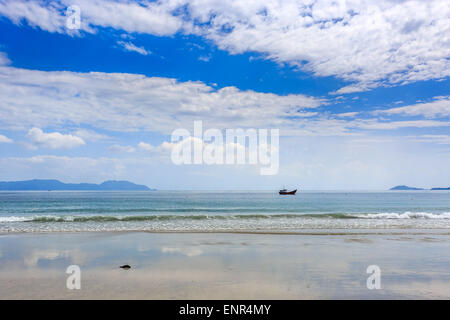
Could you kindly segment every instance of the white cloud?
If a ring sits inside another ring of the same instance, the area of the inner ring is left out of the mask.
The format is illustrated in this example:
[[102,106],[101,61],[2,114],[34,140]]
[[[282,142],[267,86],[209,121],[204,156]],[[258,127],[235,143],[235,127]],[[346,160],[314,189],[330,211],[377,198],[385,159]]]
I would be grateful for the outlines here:
[[[38,155],[31,157],[0,157],[0,173],[4,180],[13,180],[42,179],[55,178],[64,181],[77,183],[82,182],[100,183],[106,180],[128,180],[137,183],[147,184],[150,180],[149,186],[155,184],[154,177],[160,175],[160,171],[156,170],[154,164],[156,160],[148,158],[135,159],[131,158],[123,158],[101,157],[97,158],[85,156],[80,157],[76,157],[45,155]],[[165,174],[161,172],[163,178]]]
[[70,255],[68,251],[51,250],[34,250],[29,254],[24,257],[24,262],[25,266],[30,267],[36,267],[40,259],[41,260],[54,260],[63,258],[67,260],[70,256]]
[[6,53],[2,52],[0,52],[0,66],[3,65],[9,65],[11,62],[7,56]]
[[348,124],[348,125],[356,128],[378,130],[392,130],[402,128],[418,128],[441,127],[450,127],[450,121],[421,120],[401,121],[380,121],[373,119],[365,120],[367,119],[358,119]]
[[408,116],[423,116],[427,118],[432,118],[450,116],[450,96],[446,96],[444,97],[435,97],[435,101],[424,103],[420,103],[412,105],[394,108],[389,109],[385,110],[378,110],[373,113],[377,114],[383,114],[392,115],[396,114]]
[[130,42],[119,41],[116,43],[123,47],[126,51],[135,52],[136,52],[142,55],[148,55],[152,53],[152,52],[147,50],[143,47],[138,47],[132,43]]
[[97,183],[107,180],[127,180],[162,189],[184,189],[195,188],[204,190],[208,188],[225,189],[273,189],[283,184],[297,186],[303,190],[332,189],[386,189],[395,185],[402,184],[430,187],[446,184],[450,178],[450,171],[443,169],[450,158],[447,145],[418,143],[416,137],[365,136],[360,138],[348,137],[286,137],[280,140],[280,170],[278,175],[260,177],[258,166],[174,166],[170,161],[162,163],[153,155],[144,158],[141,153],[127,153],[120,157],[102,157],[96,158],[87,156],[77,157],[38,155],[31,157],[0,157],[0,174],[4,180],[22,180],[34,178],[43,179],[53,177],[69,182],[90,182]]
[[13,141],[13,140],[5,136],[0,134],[0,143],[12,143]]
[[411,137],[413,139],[418,142],[429,143],[434,143],[444,145],[450,145],[450,135],[433,135],[429,134],[427,135],[422,135]]
[[[3,99],[0,111],[0,124],[4,130],[26,130],[31,127],[44,128],[48,126],[56,127],[83,126],[98,130],[125,131],[149,131],[171,134],[176,128],[185,128],[192,131],[193,121],[202,120],[206,128],[281,128],[280,135],[320,135],[325,136],[358,134],[353,129],[372,130],[391,130],[407,127],[450,127],[450,121],[443,119],[404,121],[374,118],[370,119],[351,119],[358,115],[352,113],[336,114],[325,112],[310,112],[329,103],[325,100],[299,94],[281,95],[244,90],[233,87],[216,89],[201,82],[181,82],[168,78],[146,77],[142,75],[98,72],[82,73],[59,71],[39,71],[0,66],[0,95]],[[448,115],[448,97],[437,97],[431,107],[427,104],[419,104],[410,108],[420,110],[426,115]],[[76,137],[92,141],[107,138],[94,132],[80,129],[72,134]]]
[[109,150],[116,153],[131,153],[135,152],[135,149],[131,146],[124,146],[115,144],[109,147]]
[[5,136],[0,134],[0,143],[12,143],[13,141],[13,140]]
[[280,63],[287,63],[318,76],[333,76],[353,82],[335,92],[341,94],[363,91],[382,85],[399,85],[415,81],[444,78],[450,76],[450,48],[448,35],[450,31],[450,7],[447,0],[412,1],[373,0],[297,0],[251,1],[231,0],[227,1],[211,0],[171,0],[151,2],[143,1],[139,3],[101,0],[63,0],[49,4],[42,1],[13,0],[0,2],[0,14],[19,24],[23,21],[51,32],[70,32],[64,28],[65,17],[61,13],[70,3],[79,5],[82,12],[82,29],[88,32],[95,32],[95,27],[110,27],[124,31],[162,35],[172,35],[178,32],[200,35],[215,42],[219,47],[232,53],[259,52],[267,58]]
[[243,91],[233,87],[225,87],[218,90],[201,82],[181,82],[168,78],[146,77],[142,75],[92,72],[88,73],[63,72],[51,72],[21,69],[9,67],[0,67],[0,96],[2,96],[2,108],[0,108],[0,124],[4,128],[22,130],[33,126],[43,128],[48,126],[85,125],[92,128],[119,131],[133,131],[137,130],[154,131],[170,134],[174,129],[182,127],[189,129],[195,120],[202,120],[208,127],[223,128],[250,127],[257,128],[279,127],[283,125],[296,127],[304,125],[308,121],[297,117],[314,115],[303,111],[325,104],[325,100],[299,94],[281,95],[257,92],[250,90]]
[[26,21],[31,27],[37,27],[50,32],[67,32],[70,30],[64,28],[66,19],[63,15],[63,6],[57,2],[44,3],[43,1],[22,1],[0,1],[0,14],[8,18],[16,24],[21,24]]
[[151,151],[155,150],[155,147],[150,144],[144,142],[140,142],[138,145],[138,148],[145,151]]
[[288,63],[319,76],[335,76],[355,83],[341,89],[336,93],[348,93],[362,91],[381,85],[401,84],[413,81],[444,78],[450,75],[450,49],[448,37],[450,30],[450,8],[447,1],[392,1],[388,0],[372,1],[291,0],[277,1],[194,1],[189,1],[189,9],[192,16],[201,21],[209,23],[198,32],[206,37],[215,41],[220,47],[233,53],[254,51],[265,54],[267,58],[282,63]]
[[83,139],[85,141],[95,141],[108,140],[112,139],[109,136],[95,132],[96,131],[85,129],[77,129],[74,133],[74,135],[79,137]]
[[348,112],[346,113],[341,113],[335,115],[338,117],[354,117],[360,113],[358,112]]
[[109,27],[122,30],[129,32],[136,32],[153,34],[158,35],[171,35],[178,31],[183,22],[178,18],[173,16],[167,6],[162,6],[158,3],[144,2],[139,4],[129,1],[125,2],[119,1],[93,0],[65,0],[48,2],[40,0],[8,0],[0,2],[0,14],[8,18],[16,24],[21,24],[25,21],[30,25],[51,32],[66,33],[73,34],[74,31],[66,28],[66,21],[65,10],[72,5],[78,5],[81,10],[81,30],[92,33],[96,32],[96,27]]
[[188,248],[182,247],[184,248],[172,247],[162,247],[160,252],[172,254],[176,253],[185,255],[189,257],[199,256],[199,255],[203,254],[203,250],[199,248],[192,248],[186,247]]
[[377,86],[375,83],[370,84],[370,85],[366,83],[356,83],[358,84],[354,84],[346,86],[345,86],[333,92],[331,92],[329,93],[334,95],[339,94],[349,94],[359,92],[368,91],[371,89],[372,89]]
[[68,149],[82,145],[86,144],[81,138],[73,135],[67,134],[62,134],[58,132],[44,133],[41,129],[37,128],[33,128],[28,131],[27,136],[31,142],[35,145],[53,149],[65,148]]
[[[177,144],[175,143],[170,142],[166,141],[163,141],[160,145],[156,146],[154,146],[148,143],[142,142],[138,143],[138,148],[140,151],[151,152],[153,157],[154,156],[158,156],[160,160],[167,161],[165,162],[169,161],[169,157],[171,149]],[[181,142],[178,143],[186,142],[191,141],[188,139],[186,139]]]
[[211,56],[209,55],[207,56],[200,56],[199,55],[198,60],[205,62],[209,62],[211,60]]
[[182,18],[174,16],[172,12],[175,8],[171,4],[164,1],[155,1],[157,2],[143,1],[139,3],[128,1],[90,0],[65,0],[61,1],[67,5],[72,4],[76,4],[81,8],[82,16],[86,23],[93,27],[97,26],[106,27],[110,27],[130,32],[147,33],[160,36],[171,35],[179,31],[182,26]]

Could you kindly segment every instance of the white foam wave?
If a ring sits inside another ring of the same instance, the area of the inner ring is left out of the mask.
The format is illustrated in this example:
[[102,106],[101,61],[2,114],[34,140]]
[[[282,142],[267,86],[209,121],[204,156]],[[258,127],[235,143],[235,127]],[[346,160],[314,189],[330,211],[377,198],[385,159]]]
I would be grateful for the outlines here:
[[28,217],[8,216],[10,217],[0,217],[0,222],[17,222],[30,221],[33,219],[29,217]]
[[[39,215],[37,216],[0,216],[0,223],[23,222],[82,222],[86,221],[97,222],[106,222],[99,219],[102,217],[112,220],[108,222],[120,222],[123,218],[126,222],[126,216],[118,216],[114,215],[108,216],[85,215],[79,216],[57,216],[47,215],[43,216]],[[387,212],[355,214],[345,214],[343,215],[351,218],[368,219],[413,219],[450,219],[450,212],[437,213],[423,212],[410,212],[408,211],[403,213]],[[275,215],[270,216],[262,215],[260,216],[268,218],[267,220],[280,221],[278,220],[286,217],[282,215],[278,217]],[[137,216],[135,221],[144,223],[144,219],[137,219],[143,217]],[[307,215],[308,218],[314,220],[314,215]],[[340,220],[343,218],[337,215],[334,220]],[[234,216],[226,216],[232,220],[236,220]],[[82,218],[87,220],[76,221],[76,218]],[[302,217],[302,213],[295,217],[301,219]],[[321,218],[322,214],[317,214],[317,218]]]
[[406,212],[402,213],[381,213],[371,214],[355,215],[356,217],[366,219],[450,219],[450,212],[439,213],[417,212]]

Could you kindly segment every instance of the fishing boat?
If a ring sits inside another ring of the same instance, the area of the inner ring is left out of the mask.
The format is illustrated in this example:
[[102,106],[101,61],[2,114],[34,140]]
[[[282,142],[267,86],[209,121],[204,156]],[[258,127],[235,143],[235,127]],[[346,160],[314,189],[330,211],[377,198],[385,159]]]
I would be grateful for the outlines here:
[[290,191],[289,191],[286,189],[281,189],[280,191],[279,189],[279,194],[282,195],[295,195],[297,190],[297,189]]

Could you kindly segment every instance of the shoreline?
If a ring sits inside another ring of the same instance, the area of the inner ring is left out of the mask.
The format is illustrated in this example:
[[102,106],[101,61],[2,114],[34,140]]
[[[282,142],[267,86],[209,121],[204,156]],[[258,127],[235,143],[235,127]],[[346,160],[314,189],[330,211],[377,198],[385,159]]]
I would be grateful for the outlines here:
[[[450,230],[447,228],[411,229],[375,229],[376,231],[371,232],[363,228],[361,229],[335,229],[338,230],[349,230],[348,232],[344,231],[333,231],[325,232],[319,229],[315,229],[319,231],[291,231],[249,230],[94,230],[72,231],[63,230],[61,231],[35,231],[29,232],[25,231],[11,232],[0,232],[0,236],[15,235],[26,235],[73,234],[99,234],[97,233],[114,234],[145,233],[154,234],[232,234],[255,235],[282,235],[315,236],[335,236],[358,235],[377,235],[381,236],[386,235],[435,235],[450,236]],[[445,232],[440,232],[444,230],[448,230]]]

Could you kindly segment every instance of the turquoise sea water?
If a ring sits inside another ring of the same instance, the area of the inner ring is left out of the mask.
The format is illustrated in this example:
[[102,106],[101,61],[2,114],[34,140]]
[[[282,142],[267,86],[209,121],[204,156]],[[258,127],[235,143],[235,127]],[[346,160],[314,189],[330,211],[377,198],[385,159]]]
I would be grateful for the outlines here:
[[0,232],[5,233],[15,232],[106,231],[267,231],[326,230],[389,229],[450,229],[450,191],[375,192],[324,192],[302,191],[293,196],[281,196],[276,192],[207,192],[185,191],[119,192],[0,192]]

